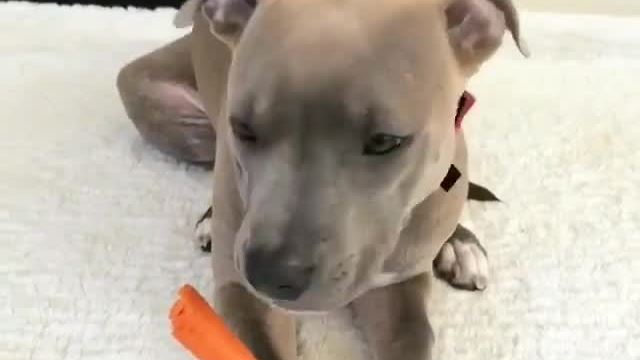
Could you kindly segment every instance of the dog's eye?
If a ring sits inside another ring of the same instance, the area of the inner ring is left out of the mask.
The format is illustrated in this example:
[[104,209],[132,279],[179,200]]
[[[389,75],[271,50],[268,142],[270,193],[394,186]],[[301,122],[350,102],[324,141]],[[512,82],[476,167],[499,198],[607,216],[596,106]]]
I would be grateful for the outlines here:
[[369,138],[365,145],[363,150],[363,154],[371,156],[382,155],[388,154],[402,146],[409,137],[407,136],[397,136],[388,134],[378,133]]
[[245,122],[240,122],[234,121],[236,122],[232,122],[232,130],[235,136],[241,141],[249,143],[253,143],[257,142],[257,137],[254,131],[250,125]]

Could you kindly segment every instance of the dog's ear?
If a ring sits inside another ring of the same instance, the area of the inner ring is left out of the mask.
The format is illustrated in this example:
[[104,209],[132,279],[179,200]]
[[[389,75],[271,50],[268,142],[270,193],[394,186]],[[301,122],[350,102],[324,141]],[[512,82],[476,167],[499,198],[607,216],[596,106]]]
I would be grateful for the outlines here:
[[505,31],[509,30],[519,50],[525,57],[529,57],[529,51],[525,41],[521,38],[518,14],[511,0],[447,0],[445,12],[447,23],[447,30],[451,44],[461,63],[465,66],[476,67],[489,58],[501,45]]
[[174,19],[174,25],[179,28],[191,26],[197,13],[200,11],[209,24],[211,32],[227,44],[232,45],[236,42],[250,18],[257,4],[257,0],[187,0],[178,11]]

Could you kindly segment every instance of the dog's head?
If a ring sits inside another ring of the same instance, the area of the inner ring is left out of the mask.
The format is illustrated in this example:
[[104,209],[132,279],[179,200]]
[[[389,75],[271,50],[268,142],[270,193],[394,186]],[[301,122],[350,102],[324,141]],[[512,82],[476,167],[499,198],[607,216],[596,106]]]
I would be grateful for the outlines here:
[[397,244],[399,236],[414,207],[438,188],[454,157],[455,144],[454,117],[468,78],[498,49],[507,28],[524,54],[526,50],[520,38],[516,11],[507,0],[266,0],[206,0],[190,10],[201,10],[213,33],[232,48],[233,56],[229,77],[224,133],[217,135],[225,138],[234,159],[238,188],[245,211],[236,246],[235,261],[244,278],[262,297],[279,306],[293,311],[321,311],[343,305],[368,289]]

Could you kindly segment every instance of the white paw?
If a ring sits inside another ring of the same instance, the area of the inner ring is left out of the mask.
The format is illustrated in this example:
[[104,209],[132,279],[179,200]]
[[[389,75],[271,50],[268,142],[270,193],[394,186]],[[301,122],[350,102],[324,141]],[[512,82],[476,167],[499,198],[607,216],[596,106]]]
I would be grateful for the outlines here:
[[211,252],[211,239],[212,241],[211,232],[211,210],[209,209],[201,218],[196,224],[195,233],[194,239],[195,245],[205,252]]
[[483,290],[487,287],[489,274],[488,258],[486,254],[475,237],[462,239],[455,237],[451,237],[443,246],[434,263],[434,268],[436,275],[455,287],[468,290]]

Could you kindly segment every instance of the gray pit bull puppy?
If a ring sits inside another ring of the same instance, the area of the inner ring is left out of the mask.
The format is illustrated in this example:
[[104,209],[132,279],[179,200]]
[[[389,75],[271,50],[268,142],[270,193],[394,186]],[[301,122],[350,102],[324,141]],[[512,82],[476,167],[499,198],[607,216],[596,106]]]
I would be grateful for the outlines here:
[[[193,26],[190,34],[123,67],[117,83],[126,110],[143,137],[160,149],[187,162],[215,163],[212,209],[199,221],[199,238],[212,242],[216,286],[215,305],[229,324],[260,360],[296,360],[296,313],[329,312],[348,306],[369,342],[375,360],[429,360],[434,339],[424,303],[433,272],[455,286],[473,290],[485,288],[488,274],[486,254],[473,234],[457,223],[469,191],[464,133],[453,128],[459,101],[470,77],[498,50],[507,29],[524,55],[529,53],[520,36],[516,9],[506,0],[263,0],[187,0],[175,18],[176,26]],[[460,176],[448,189],[440,185],[453,167]]]

